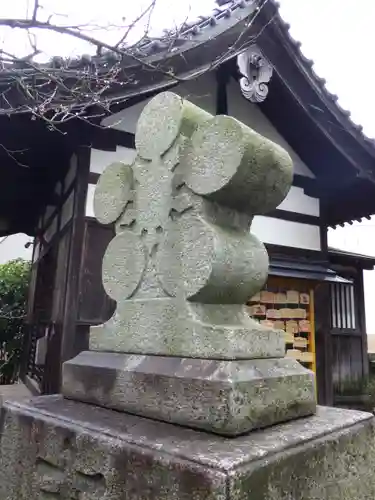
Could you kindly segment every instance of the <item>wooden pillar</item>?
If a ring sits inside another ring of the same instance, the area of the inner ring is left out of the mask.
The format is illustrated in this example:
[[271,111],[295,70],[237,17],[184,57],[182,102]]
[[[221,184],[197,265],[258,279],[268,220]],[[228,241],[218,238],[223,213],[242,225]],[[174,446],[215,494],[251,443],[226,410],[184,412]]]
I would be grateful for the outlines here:
[[333,390],[332,367],[332,340],[330,320],[330,292],[328,283],[318,284],[315,291],[315,330],[317,374],[318,399],[318,403],[322,405],[329,406],[333,406]]
[[363,377],[367,378],[369,374],[369,363],[368,352],[367,333],[366,324],[365,303],[364,288],[363,269],[358,268],[358,272],[357,277],[355,281],[355,293],[358,306],[357,305],[359,327],[361,332],[362,355],[363,359]]
[[88,181],[89,181],[90,151],[90,147],[80,147],[77,151],[77,173],[74,204],[74,212],[71,230],[71,237],[67,273],[68,273],[65,299],[64,318],[62,329],[61,350],[61,363],[76,356],[75,348],[76,344],[75,340],[78,309],[78,303],[79,281],[82,250],[84,234],[85,210]]

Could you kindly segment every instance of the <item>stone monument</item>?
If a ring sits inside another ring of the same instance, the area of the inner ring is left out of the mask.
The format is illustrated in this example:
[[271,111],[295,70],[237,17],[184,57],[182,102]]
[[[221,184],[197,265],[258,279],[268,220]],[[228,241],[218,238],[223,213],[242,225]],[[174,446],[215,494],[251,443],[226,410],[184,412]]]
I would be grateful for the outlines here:
[[117,310],[107,323],[90,329],[90,350],[67,362],[63,369],[63,396],[40,397],[28,402],[8,403],[4,406],[0,455],[0,500],[67,499],[264,500],[367,499],[375,496],[375,479],[371,472],[375,463],[373,418],[369,414],[316,407],[314,375],[295,360],[285,358],[284,333],[262,325],[250,317],[245,302],[261,289],[267,279],[268,256],[264,246],[251,232],[252,218],[276,208],[289,192],[293,176],[292,160],[284,150],[229,116],[213,116],[169,91],[152,99],[141,114],[136,131],[137,156],[132,164],[117,163],[109,165],[99,180],[95,196],[95,212],[99,222],[116,224],[116,235],[105,252],[102,271],[104,288],[117,303]]

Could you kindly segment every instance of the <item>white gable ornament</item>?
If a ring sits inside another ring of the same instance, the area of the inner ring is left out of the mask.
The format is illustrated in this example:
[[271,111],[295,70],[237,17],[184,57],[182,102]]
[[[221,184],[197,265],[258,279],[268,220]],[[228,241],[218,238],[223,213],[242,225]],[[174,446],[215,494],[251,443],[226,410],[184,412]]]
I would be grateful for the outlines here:
[[252,45],[248,49],[237,56],[237,65],[242,77],[240,80],[241,91],[245,98],[251,102],[256,103],[264,102],[268,94],[268,85],[273,73],[273,67],[265,58],[260,50],[256,45]]

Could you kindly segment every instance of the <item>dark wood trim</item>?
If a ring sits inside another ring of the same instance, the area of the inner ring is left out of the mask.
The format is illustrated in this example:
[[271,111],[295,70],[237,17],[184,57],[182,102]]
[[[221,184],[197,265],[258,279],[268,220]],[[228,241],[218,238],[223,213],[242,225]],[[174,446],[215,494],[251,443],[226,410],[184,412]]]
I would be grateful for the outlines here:
[[320,234],[321,250],[326,258],[328,259],[328,228],[326,222],[325,212],[319,199],[319,204],[320,222],[319,227],[320,225]]
[[316,226],[320,226],[320,217],[316,216],[287,211],[285,210],[277,209],[273,211],[266,214],[265,216],[284,220],[287,221]]
[[[60,215],[61,218],[61,212],[64,204],[67,200],[68,198],[71,194],[75,187],[75,181],[73,181],[69,187],[66,192],[61,195],[59,203],[57,204],[55,209],[49,217],[48,217],[40,231],[44,233],[49,227],[52,223],[55,217]],[[58,232],[60,228],[60,225],[58,225]]]
[[324,225],[324,223],[321,223],[320,226],[320,231],[321,249],[322,251],[328,259],[328,233],[327,226]]
[[355,299],[358,304],[358,315],[357,320],[359,323],[359,327],[361,331],[362,337],[363,368],[363,376],[367,377],[369,373],[368,343],[367,342],[366,316],[365,309],[365,301],[364,286],[363,271],[359,273],[355,282],[354,293],[355,291]]
[[227,69],[225,65],[221,65],[216,71],[216,115],[228,115],[228,105],[227,90],[227,86],[230,76],[230,74]]
[[293,258],[307,260],[311,262],[318,263],[326,262],[323,255],[321,251],[304,249],[293,247],[271,244],[266,243],[265,245],[271,257],[275,257]]
[[351,336],[358,337],[362,335],[362,331],[356,328],[357,329],[339,328],[331,328],[331,334],[334,336]]
[[56,243],[56,241],[60,240],[71,227],[72,221],[72,219],[70,219],[61,230],[59,230],[55,233],[50,241],[41,248],[38,258],[35,262],[32,263],[32,267],[35,267],[48,252]]
[[114,128],[106,127],[108,128],[96,127],[93,126],[92,136],[90,133],[90,146],[95,149],[106,151],[115,151],[117,146],[120,146],[132,149],[135,149],[135,135],[126,131],[119,130]]
[[78,312],[78,299],[79,282],[82,248],[84,235],[85,209],[88,183],[90,162],[90,148],[84,147],[80,147],[77,152],[77,164],[78,162],[74,207],[74,213],[72,223],[72,231],[68,263],[68,274],[62,333],[61,346],[61,362],[68,360],[77,355],[74,349],[75,343],[76,327],[76,323]]
[[332,339],[330,329],[330,287],[328,283],[320,283],[315,288],[315,298],[314,302],[315,310],[315,332],[317,379],[318,395],[318,404],[330,406],[333,404],[332,358]]
[[38,261],[31,263],[29,289],[28,288],[27,307],[27,312],[26,323],[30,323],[32,318],[34,306],[35,294],[36,287],[37,281],[37,263]]
[[89,184],[91,184],[96,185],[99,179],[100,175],[99,173],[89,172],[89,176],[88,181],[89,179]]
[[310,177],[295,173],[293,177],[293,186],[301,188],[305,190],[306,189],[314,189],[315,186],[317,182],[315,178]]
[[[96,218],[92,216],[87,216],[86,214],[85,218],[85,222],[88,224],[99,224],[101,225]],[[113,225],[114,227],[114,224]]]

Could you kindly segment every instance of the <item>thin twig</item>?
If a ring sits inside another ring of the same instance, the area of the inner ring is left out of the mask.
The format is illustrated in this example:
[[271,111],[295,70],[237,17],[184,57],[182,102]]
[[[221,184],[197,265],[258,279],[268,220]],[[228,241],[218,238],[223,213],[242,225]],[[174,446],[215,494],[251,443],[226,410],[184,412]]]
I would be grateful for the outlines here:
[[37,20],[37,16],[40,5],[39,4],[39,0],[34,0],[34,6],[32,16],[32,21],[36,21]]
[[120,39],[114,46],[116,48],[120,47],[124,42],[128,36],[131,31],[139,21],[148,14],[149,14],[149,20],[152,13],[154,9],[156,4],[156,0],[152,0],[151,2],[145,10],[139,14],[139,16],[129,25],[127,29],[123,35]]

